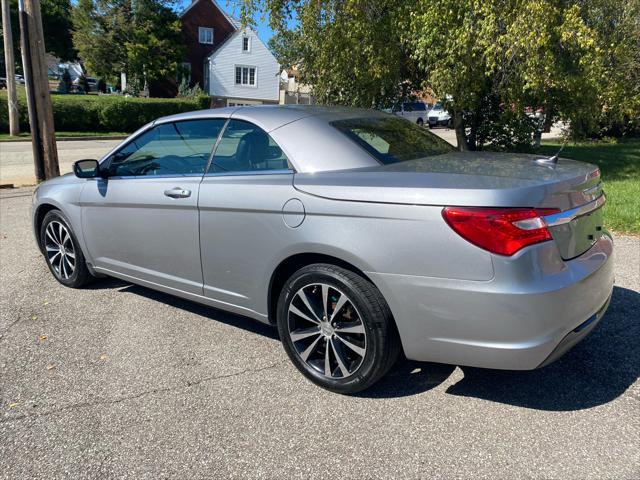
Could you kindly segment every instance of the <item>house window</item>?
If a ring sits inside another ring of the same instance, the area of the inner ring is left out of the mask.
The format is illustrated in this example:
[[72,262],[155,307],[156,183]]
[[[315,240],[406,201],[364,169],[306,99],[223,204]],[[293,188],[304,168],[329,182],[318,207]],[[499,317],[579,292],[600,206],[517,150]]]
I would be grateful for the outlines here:
[[245,36],[243,37],[242,38],[242,51],[245,52],[249,52],[250,50],[250,38]]
[[213,44],[213,35],[214,31],[213,28],[205,27],[199,27],[199,43],[204,44]]
[[256,86],[256,67],[244,66],[235,66],[235,85]]

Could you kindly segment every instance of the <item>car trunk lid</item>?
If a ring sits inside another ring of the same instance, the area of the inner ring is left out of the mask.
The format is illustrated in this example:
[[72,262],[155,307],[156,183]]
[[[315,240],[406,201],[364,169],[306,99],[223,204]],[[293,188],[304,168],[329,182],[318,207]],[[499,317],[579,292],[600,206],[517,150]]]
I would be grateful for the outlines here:
[[387,165],[348,170],[295,174],[294,185],[298,190],[314,195],[336,200],[382,203],[447,206],[555,208],[567,213],[561,222],[557,217],[549,228],[563,258],[568,259],[579,255],[588,249],[602,233],[602,203],[590,209],[581,208],[603,195],[598,166],[562,158],[557,163],[537,162],[540,157],[534,155],[487,152],[452,152],[446,154]]

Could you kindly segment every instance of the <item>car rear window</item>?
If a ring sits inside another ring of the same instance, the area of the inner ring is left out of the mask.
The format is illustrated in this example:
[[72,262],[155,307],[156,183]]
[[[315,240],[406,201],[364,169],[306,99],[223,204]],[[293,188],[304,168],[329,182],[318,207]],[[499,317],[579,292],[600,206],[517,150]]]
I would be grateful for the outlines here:
[[344,134],[383,164],[390,164],[438,155],[450,152],[454,150],[450,144],[419,126],[406,120],[394,117],[374,117],[370,118],[360,118],[334,121],[330,124]]

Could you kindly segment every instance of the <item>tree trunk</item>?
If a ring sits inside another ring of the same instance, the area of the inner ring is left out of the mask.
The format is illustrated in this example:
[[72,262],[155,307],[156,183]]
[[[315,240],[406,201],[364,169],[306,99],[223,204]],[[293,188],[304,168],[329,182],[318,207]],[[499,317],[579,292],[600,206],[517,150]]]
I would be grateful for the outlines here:
[[546,133],[550,133],[552,125],[553,125],[553,120],[554,112],[550,109],[548,109],[545,114],[545,118],[543,126],[543,132]]
[[469,150],[469,145],[467,141],[465,129],[463,120],[463,116],[462,111],[454,110],[453,113],[453,124],[456,135],[457,144],[457,148],[461,151],[465,151]]

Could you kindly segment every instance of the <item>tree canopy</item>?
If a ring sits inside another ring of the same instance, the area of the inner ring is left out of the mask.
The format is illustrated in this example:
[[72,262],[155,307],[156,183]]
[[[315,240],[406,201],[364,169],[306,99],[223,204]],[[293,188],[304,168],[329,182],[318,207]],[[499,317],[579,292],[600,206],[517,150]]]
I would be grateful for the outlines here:
[[[459,144],[464,148],[482,148],[487,142],[499,146],[530,142],[533,132],[543,127],[537,119],[524,115],[525,108],[542,109],[548,122],[557,119],[569,120],[575,133],[593,133],[602,126],[604,113],[608,115],[606,122],[637,122],[639,117],[640,27],[639,0],[440,0],[436,2],[343,0],[244,0],[241,10],[242,20],[250,24],[259,12],[269,12],[271,27],[277,32],[271,45],[282,64],[299,66],[302,81],[312,84],[320,102],[372,107],[400,99],[419,89],[431,90],[454,115]],[[292,30],[287,29],[287,18],[299,20]]]
[[74,26],[73,41],[80,58],[89,71],[101,77],[112,79],[118,77],[122,71],[128,75],[129,81],[136,88],[141,88],[145,81],[150,82],[162,79],[175,73],[184,49],[179,18],[172,8],[174,2],[162,0],[79,0],[73,11],[72,17]]
[[[63,61],[75,60],[76,53],[73,47],[71,29],[72,31],[71,16],[72,7],[70,0],[41,0],[41,11],[43,27],[45,50]],[[18,0],[10,0],[10,4],[12,35],[14,48],[14,57],[17,65],[21,65],[20,50],[20,34],[18,10]],[[4,45],[0,41],[0,61],[2,65],[2,70],[4,73]]]

